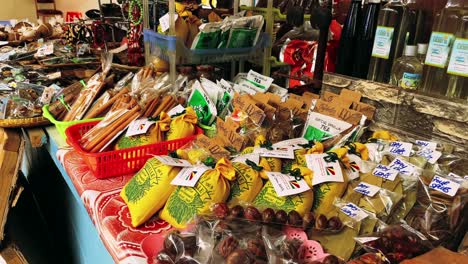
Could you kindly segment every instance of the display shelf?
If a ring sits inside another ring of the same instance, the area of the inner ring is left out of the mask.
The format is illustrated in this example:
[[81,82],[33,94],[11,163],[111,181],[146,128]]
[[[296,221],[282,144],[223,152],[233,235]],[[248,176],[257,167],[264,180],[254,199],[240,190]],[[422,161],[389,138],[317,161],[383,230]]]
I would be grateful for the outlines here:
[[[265,19],[268,19],[268,8],[263,8],[248,6],[243,6],[245,5],[241,6],[240,5],[240,10],[244,11],[252,11],[254,14],[263,15]],[[273,8],[271,9],[272,13],[272,17],[273,21],[282,22],[286,21],[286,14],[282,14],[278,8]],[[308,14],[304,16],[305,20],[310,20],[310,15]]]

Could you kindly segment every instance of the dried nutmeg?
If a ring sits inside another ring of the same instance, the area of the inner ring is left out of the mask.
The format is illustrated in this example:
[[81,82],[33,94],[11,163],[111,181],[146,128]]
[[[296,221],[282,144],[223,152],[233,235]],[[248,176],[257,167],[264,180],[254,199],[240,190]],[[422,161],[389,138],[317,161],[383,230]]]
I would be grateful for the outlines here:
[[184,247],[184,243],[179,233],[175,232],[167,235],[163,243],[165,251],[171,256],[176,256],[179,254],[181,254]]
[[315,225],[317,229],[325,229],[327,226],[327,219],[325,215],[321,214],[316,220],[316,221]]
[[340,218],[336,216],[334,216],[329,219],[328,218],[327,224],[327,228],[329,229],[336,230],[340,230],[342,227],[342,222]]
[[160,251],[156,257],[156,262],[160,264],[172,264],[174,262],[175,256],[172,255],[167,252],[168,251],[162,250],[161,253]]
[[239,244],[237,240],[231,236],[224,238],[218,245],[218,249],[217,250],[219,254],[220,255],[225,258],[226,258],[235,250],[236,250]]
[[262,217],[258,209],[252,206],[247,206],[245,210],[244,215],[247,220],[255,221],[259,221],[263,218]]
[[276,221],[277,223],[282,224],[286,224],[288,221],[288,217],[287,213],[283,210],[278,210],[280,211],[277,211],[275,215]]
[[302,226],[303,220],[301,216],[298,212],[293,210],[294,211],[290,211],[288,215],[288,224],[294,226]]
[[226,203],[217,203],[213,206],[212,210],[214,214],[217,218],[223,219],[227,217],[229,214],[229,208]]
[[315,215],[311,212],[308,213],[307,212],[303,218],[303,228],[306,232],[307,231],[315,226]]
[[236,250],[230,254],[226,260],[226,264],[241,264],[248,263],[252,262],[252,259],[248,256],[248,252],[246,250],[240,249],[238,249]]
[[266,251],[265,246],[263,240],[259,239],[252,239],[247,242],[247,250],[251,252],[250,253],[257,258],[265,259],[267,257],[266,255]]
[[230,217],[233,218],[243,218],[244,216],[244,208],[242,207],[243,206],[237,205],[233,207],[232,207],[230,211]]
[[267,208],[262,212],[262,216],[263,222],[267,223],[271,223],[275,222],[276,218],[275,217],[275,213],[273,209],[269,208]]

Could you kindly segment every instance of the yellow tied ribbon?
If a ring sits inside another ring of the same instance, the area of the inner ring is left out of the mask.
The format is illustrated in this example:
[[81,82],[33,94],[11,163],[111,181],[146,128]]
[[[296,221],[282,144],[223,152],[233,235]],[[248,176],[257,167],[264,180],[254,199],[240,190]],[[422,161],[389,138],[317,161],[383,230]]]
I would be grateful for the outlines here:
[[320,142],[315,142],[314,146],[311,148],[307,150],[307,154],[322,154],[324,151],[324,145]]
[[350,161],[348,157],[347,158],[348,149],[344,147],[343,147],[329,151],[336,154],[346,168],[349,168],[350,166]]
[[372,136],[371,139],[380,139],[382,140],[395,141],[399,139],[394,135],[389,132],[389,131],[382,130],[380,131],[375,131]]
[[353,142],[355,143],[350,143],[348,147],[351,151],[351,148],[356,152],[358,153],[362,160],[368,160],[369,158],[369,154],[368,149],[366,145],[358,142]]
[[306,167],[295,164],[293,164],[291,168],[292,172],[293,171],[297,169],[300,171],[301,175],[304,178],[305,182],[310,186],[308,187],[312,187],[313,171],[309,169]]
[[169,130],[171,121],[171,117],[165,112],[161,112],[159,120],[156,122],[156,126],[160,131],[164,131],[164,132]]
[[219,173],[218,176],[220,175],[227,179],[227,180],[232,181],[235,179],[236,173],[235,175],[235,170],[231,162],[228,160],[224,158],[221,158],[216,164],[215,168],[213,169],[215,170]]
[[195,111],[192,107],[187,107],[186,109],[186,113],[181,116],[182,120],[189,123],[196,125],[198,121],[198,119],[197,115]]

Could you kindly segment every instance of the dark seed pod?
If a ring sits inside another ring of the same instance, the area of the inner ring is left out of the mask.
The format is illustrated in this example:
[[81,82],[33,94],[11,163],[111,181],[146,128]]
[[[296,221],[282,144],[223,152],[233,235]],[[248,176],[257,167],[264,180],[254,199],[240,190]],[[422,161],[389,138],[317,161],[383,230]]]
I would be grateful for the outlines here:
[[294,211],[290,211],[288,215],[288,224],[292,226],[302,226],[303,220],[301,216],[298,212],[293,210]]
[[287,213],[283,210],[278,210],[280,211],[277,211],[275,215],[276,221],[277,223],[282,224],[286,224],[288,221],[288,217]]

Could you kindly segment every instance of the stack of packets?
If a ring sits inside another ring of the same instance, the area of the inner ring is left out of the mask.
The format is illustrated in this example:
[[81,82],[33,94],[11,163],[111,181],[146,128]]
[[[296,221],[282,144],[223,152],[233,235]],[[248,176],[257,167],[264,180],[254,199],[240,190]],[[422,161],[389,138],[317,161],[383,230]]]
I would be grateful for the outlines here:
[[312,229],[310,236],[319,241],[327,252],[347,260],[362,250],[383,252],[387,259],[408,258],[414,257],[416,251],[398,255],[393,245],[378,242],[381,235],[380,230],[400,230],[400,226],[413,229],[410,233],[421,235],[432,246],[418,247],[417,254],[422,254],[434,246],[443,245],[451,249],[458,240],[464,225],[463,213],[466,208],[468,185],[464,179],[455,175],[450,175],[436,162],[434,156],[442,156],[437,143],[425,141],[407,142],[386,131],[377,131],[369,136],[364,136],[365,125],[373,118],[375,107],[360,102],[361,96],[354,91],[344,90],[338,95],[326,92],[321,98],[313,94],[283,97],[269,92],[252,94],[234,92],[231,111],[223,118],[215,117],[217,133],[211,136],[200,135],[189,145],[167,156],[157,156],[149,160],[142,170],[136,174],[122,190],[121,196],[128,205],[134,227],[140,225],[159,212],[159,217],[177,228],[185,228],[198,215],[210,214],[212,205],[226,202],[231,207],[238,205],[254,207],[261,211],[267,208],[289,212],[295,211],[303,217],[312,212],[322,225],[330,219],[338,217],[343,224],[341,229],[328,230]]

